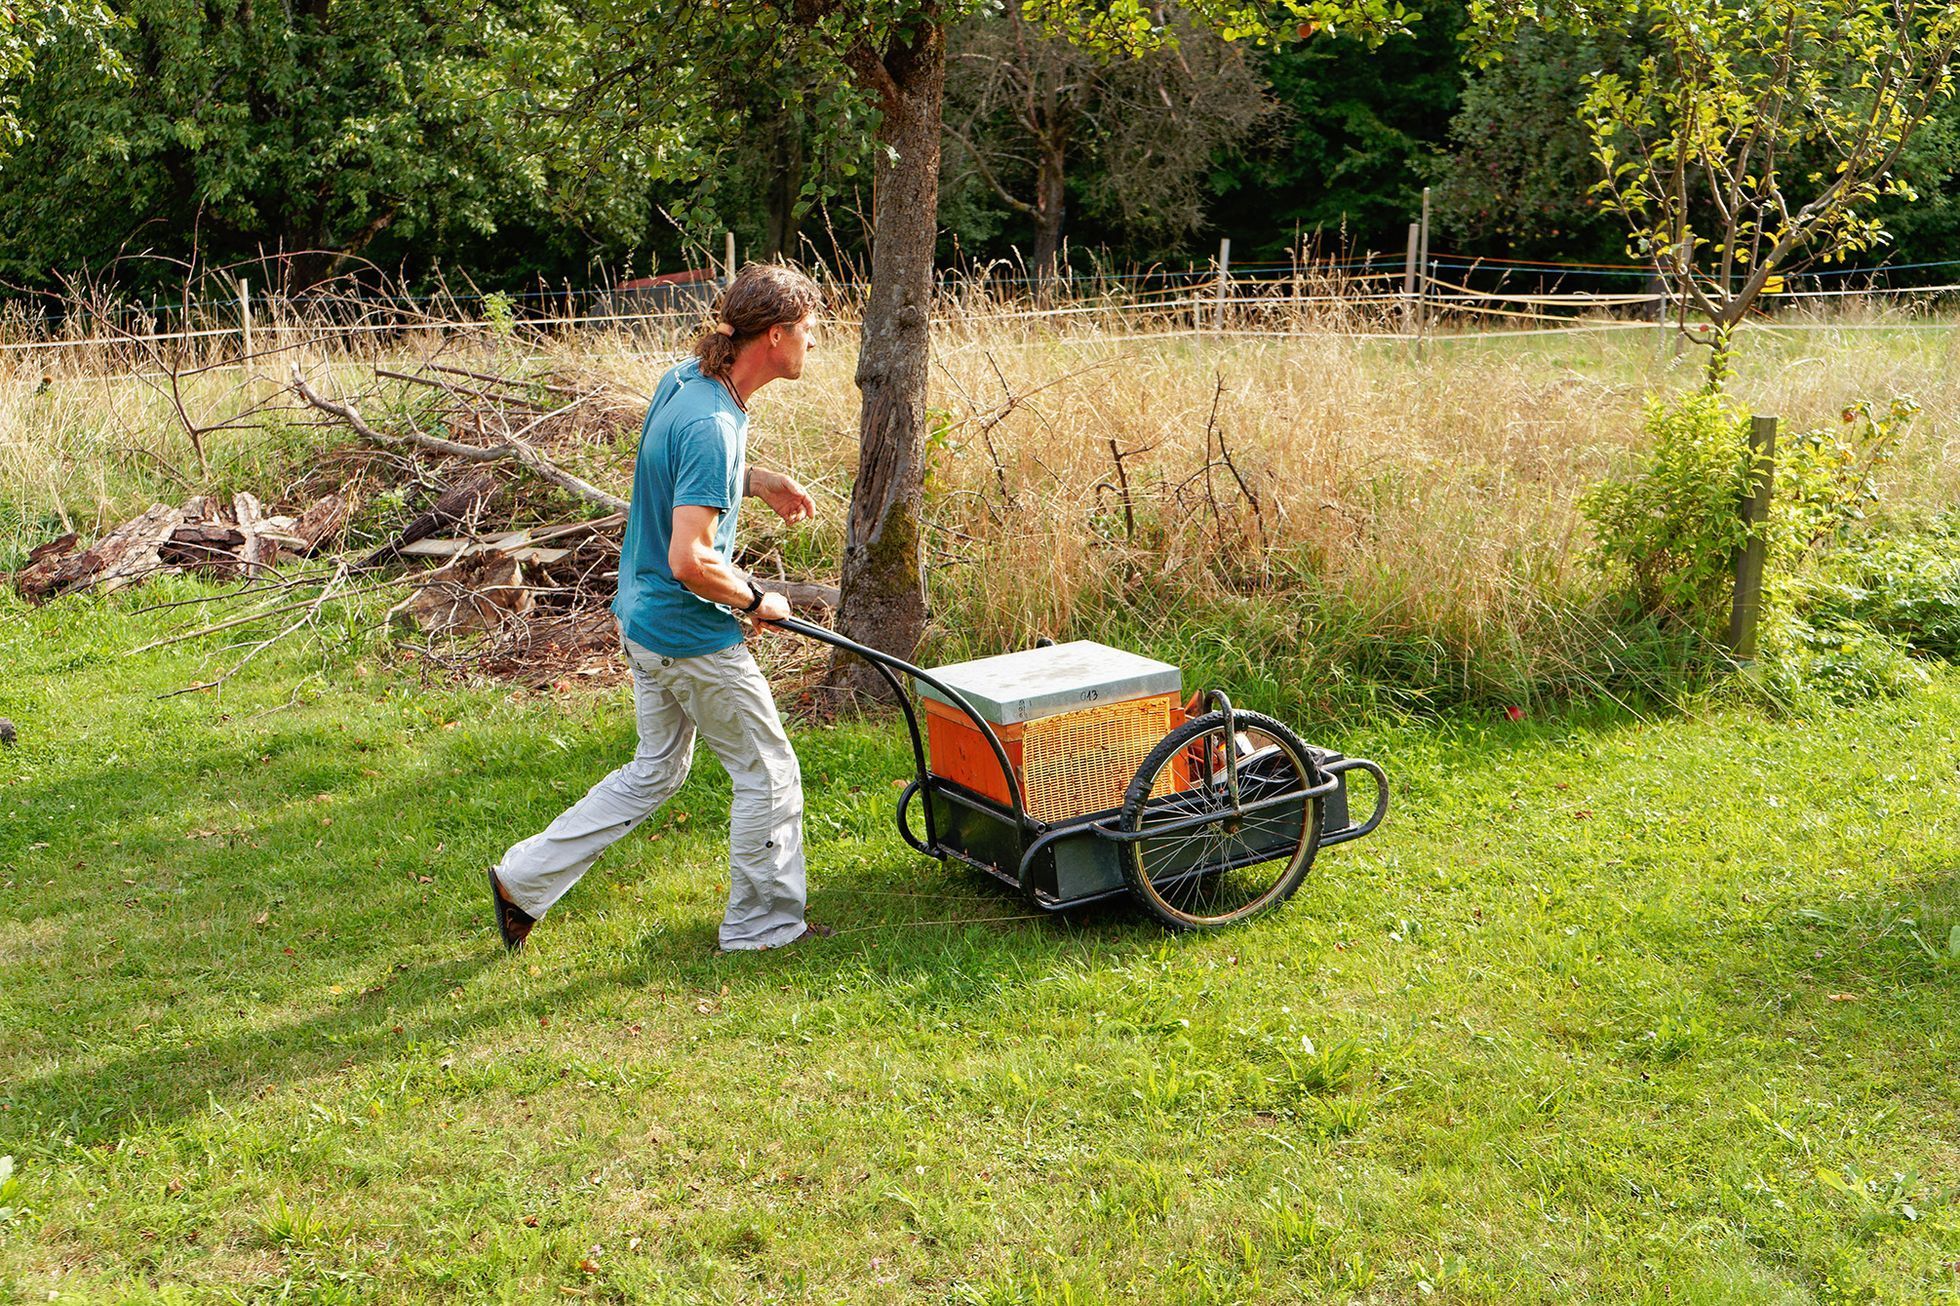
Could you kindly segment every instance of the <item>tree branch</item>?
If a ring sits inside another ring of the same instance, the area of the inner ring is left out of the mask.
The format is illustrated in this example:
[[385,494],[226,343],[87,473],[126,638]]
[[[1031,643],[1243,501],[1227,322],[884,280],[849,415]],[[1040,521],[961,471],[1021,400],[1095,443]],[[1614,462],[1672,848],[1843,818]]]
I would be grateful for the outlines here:
[[1005,188],[969,137],[959,128],[950,123],[943,123],[945,132],[959,142],[972,160],[980,177],[997,195],[1005,203],[1017,211],[1030,215],[1035,213],[1035,206],[1017,197]]
[[415,431],[400,434],[381,431],[371,426],[353,404],[333,401],[312,390],[295,364],[292,377],[292,389],[307,404],[340,419],[366,441],[386,446],[412,445],[468,461],[482,463],[511,460],[583,500],[616,513],[628,510],[628,502],[555,465],[534,447],[513,435],[501,444],[477,447]]

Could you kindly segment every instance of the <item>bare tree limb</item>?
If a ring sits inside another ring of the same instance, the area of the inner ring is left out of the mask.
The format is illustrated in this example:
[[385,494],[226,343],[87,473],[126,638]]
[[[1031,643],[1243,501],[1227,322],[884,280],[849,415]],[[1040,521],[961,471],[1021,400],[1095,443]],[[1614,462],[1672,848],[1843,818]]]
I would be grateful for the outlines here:
[[412,445],[471,462],[482,463],[512,461],[581,499],[612,512],[626,512],[629,502],[600,488],[555,464],[531,445],[512,435],[499,444],[484,446],[471,445],[415,431],[400,433],[384,432],[370,425],[353,404],[323,397],[308,384],[296,364],[292,376],[292,390],[309,405],[340,419],[365,441],[386,446]]

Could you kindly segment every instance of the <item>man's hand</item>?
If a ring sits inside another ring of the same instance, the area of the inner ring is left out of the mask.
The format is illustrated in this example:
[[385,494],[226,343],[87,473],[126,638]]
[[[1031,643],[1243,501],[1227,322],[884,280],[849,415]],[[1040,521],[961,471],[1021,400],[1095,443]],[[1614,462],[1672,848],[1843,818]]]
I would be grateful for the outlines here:
[[767,591],[756,611],[750,615],[759,629],[768,629],[768,624],[791,616],[791,608],[786,597],[777,592]]
[[787,523],[794,523],[814,517],[816,508],[813,498],[803,486],[788,475],[758,468],[751,468],[748,473],[748,489],[751,494],[762,499]]

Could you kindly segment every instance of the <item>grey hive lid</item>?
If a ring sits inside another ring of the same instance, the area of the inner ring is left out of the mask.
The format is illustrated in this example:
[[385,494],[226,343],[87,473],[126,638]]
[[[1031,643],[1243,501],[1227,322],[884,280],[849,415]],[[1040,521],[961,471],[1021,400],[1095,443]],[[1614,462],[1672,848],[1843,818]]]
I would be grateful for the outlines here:
[[[1091,641],[1076,641],[980,659],[929,670],[933,676],[964,696],[983,718],[994,724],[1013,724],[1105,703],[1170,693],[1181,694],[1181,671],[1175,666]],[[916,687],[922,696],[951,704],[949,698],[921,682]]]

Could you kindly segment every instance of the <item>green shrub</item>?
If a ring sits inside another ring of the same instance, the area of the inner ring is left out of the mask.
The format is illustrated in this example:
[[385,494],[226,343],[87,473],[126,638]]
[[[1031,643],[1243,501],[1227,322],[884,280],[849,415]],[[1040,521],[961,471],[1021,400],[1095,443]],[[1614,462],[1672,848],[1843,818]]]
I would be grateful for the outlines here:
[[1644,613],[1669,615],[1712,636],[1725,614],[1732,587],[1734,554],[1750,537],[1737,509],[1746,489],[1746,419],[1735,413],[1720,394],[1700,391],[1671,400],[1650,399],[1643,425],[1653,447],[1647,469],[1630,479],[1604,482],[1587,493],[1580,505],[1595,534],[1596,559],[1603,572],[1623,583]]
[[1883,409],[1868,401],[1844,409],[1841,427],[1794,433],[1781,436],[1776,457],[1776,482],[1772,518],[1772,550],[1787,561],[1796,561],[1842,542],[1847,533],[1867,520],[1867,508],[1879,502],[1875,471],[1889,459],[1920,408],[1911,398],[1893,398]]
[[[1845,409],[1841,426],[1780,435],[1770,515],[1764,530],[1768,561],[1755,685],[1783,704],[1817,696],[1836,701],[1902,691],[1925,680],[1913,652],[1945,657],[1960,652],[1960,573],[1953,528],[1906,539],[1873,531],[1870,512],[1879,502],[1875,472],[1891,456],[1919,409],[1909,397],[1879,405],[1867,401]],[[1716,394],[1705,392],[1650,403],[1645,425],[1654,447],[1647,468],[1630,479],[1600,484],[1581,503],[1595,533],[1597,564],[1642,613],[1696,632],[1713,648],[1730,614],[1736,553],[1751,537],[1738,508],[1750,484],[1747,421]]]
[[1814,698],[1839,703],[1900,693],[1924,684],[1928,676],[1903,642],[1859,620],[1781,611],[1772,616],[1762,638],[1759,662],[1763,687],[1776,702],[1792,705]]
[[488,325],[493,336],[500,340],[508,340],[514,332],[516,317],[516,303],[512,296],[504,292],[498,291],[487,294],[482,301],[483,319]]

